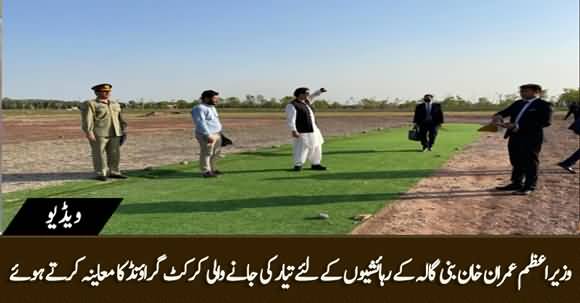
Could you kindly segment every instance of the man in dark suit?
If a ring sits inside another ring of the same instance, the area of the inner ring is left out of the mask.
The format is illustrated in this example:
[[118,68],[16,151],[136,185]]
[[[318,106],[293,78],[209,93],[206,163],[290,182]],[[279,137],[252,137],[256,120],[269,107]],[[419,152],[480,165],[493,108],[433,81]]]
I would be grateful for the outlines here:
[[580,118],[580,104],[577,102],[572,102],[568,107],[568,111],[564,119],[565,120],[567,120],[570,115],[573,115],[575,121],[576,120],[579,118]]
[[415,109],[414,117],[413,121],[415,126],[419,128],[419,133],[423,151],[431,151],[435,141],[439,128],[444,122],[443,112],[440,104],[432,102],[434,95],[428,94],[423,97],[424,102],[417,105]]
[[[514,190],[514,194],[523,195],[527,195],[535,190],[538,176],[539,157],[544,137],[542,129],[551,125],[552,108],[550,103],[540,98],[542,90],[541,86],[536,84],[525,84],[520,87],[520,94],[522,99],[516,101],[508,107],[494,115],[493,119],[494,123],[507,129],[505,136],[508,140],[508,146],[509,156],[512,167],[511,183],[507,186],[497,187],[498,190],[509,191]],[[510,117],[510,123],[503,123],[504,117]]]
[[[567,171],[572,174],[576,174],[576,172],[573,168],[578,161],[580,161],[580,148],[575,152],[570,156],[570,157],[563,161],[557,164],[557,165],[561,167]],[[576,118],[574,122],[569,128],[571,130],[576,134],[580,136],[580,116]]]

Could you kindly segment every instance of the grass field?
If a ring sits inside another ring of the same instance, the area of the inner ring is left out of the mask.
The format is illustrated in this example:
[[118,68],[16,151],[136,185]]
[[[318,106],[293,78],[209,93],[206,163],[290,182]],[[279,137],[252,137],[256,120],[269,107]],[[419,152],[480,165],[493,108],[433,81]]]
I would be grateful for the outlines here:
[[[420,179],[427,176],[444,163],[452,154],[477,138],[476,125],[464,124],[450,124],[441,130],[436,149],[430,153],[418,153],[418,143],[407,140],[407,129],[389,129],[350,137],[329,139],[324,146],[324,163],[331,169],[325,172],[305,171],[299,173],[288,171],[292,164],[290,145],[228,156],[220,161],[220,169],[227,174],[217,179],[203,179],[198,176],[197,163],[187,165],[172,165],[149,171],[132,172],[129,180],[100,183],[90,180],[65,184],[38,190],[9,193],[4,195],[6,223],[12,217],[26,197],[124,197],[123,202],[103,231],[107,234],[345,234],[356,227],[350,217],[363,213],[374,213],[407,190]],[[321,211],[330,214],[329,220],[314,219]]]

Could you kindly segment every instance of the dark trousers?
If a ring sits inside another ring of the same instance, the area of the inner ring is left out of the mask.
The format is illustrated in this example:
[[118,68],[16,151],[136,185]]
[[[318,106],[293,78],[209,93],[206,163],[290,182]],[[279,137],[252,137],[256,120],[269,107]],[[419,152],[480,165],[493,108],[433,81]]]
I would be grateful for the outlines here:
[[571,167],[575,165],[580,159],[580,149],[579,149],[568,158],[561,163],[565,165],[566,166]]
[[419,134],[421,143],[424,149],[425,148],[431,148],[434,144],[437,136],[438,130],[438,125],[435,124],[431,122],[424,122],[419,125]]
[[509,156],[512,167],[512,173],[511,180],[513,184],[522,184],[525,176],[525,182],[524,186],[530,188],[534,188],[536,185],[538,177],[539,161],[539,156],[543,140],[542,136],[530,136],[514,135],[516,134],[510,136],[508,143]]

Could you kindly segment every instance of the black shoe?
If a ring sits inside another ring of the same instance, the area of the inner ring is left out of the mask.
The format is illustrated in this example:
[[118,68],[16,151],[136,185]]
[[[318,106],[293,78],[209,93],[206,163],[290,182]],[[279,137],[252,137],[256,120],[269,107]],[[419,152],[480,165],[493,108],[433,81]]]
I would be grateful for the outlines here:
[[321,165],[312,165],[311,168],[313,170],[323,171],[327,170],[327,168]]
[[526,196],[531,194],[536,189],[533,187],[524,187],[514,192],[513,194],[516,195]]
[[121,174],[111,174],[110,173],[109,178],[116,179],[127,179],[128,177],[128,176]]
[[568,172],[572,174],[576,174],[576,171],[570,166],[565,165],[563,162],[556,164]]
[[510,184],[509,185],[496,187],[496,190],[505,191],[520,190],[524,187],[520,184],[512,184],[514,183]]
[[206,172],[202,174],[202,177],[207,178],[214,178],[218,176],[215,173],[211,172]]
[[297,166],[294,166],[293,170],[296,171],[301,171],[302,170],[302,166],[301,166],[295,165]]
[[108,180],[106,176],[97,176],[95,179],[99,181],[106,181]]
[[213,174],[218,175],[222,175],[223,173],[222,172],[218,170],[215,170],[214,169]]

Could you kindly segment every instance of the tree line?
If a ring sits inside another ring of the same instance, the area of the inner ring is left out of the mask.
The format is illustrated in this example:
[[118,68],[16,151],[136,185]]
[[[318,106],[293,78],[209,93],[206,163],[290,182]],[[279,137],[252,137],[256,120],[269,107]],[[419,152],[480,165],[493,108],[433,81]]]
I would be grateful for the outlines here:
[[[376,110],[390,110],[394,111],[411,110],[421,100],[410,100],[390,99],[379,100],[372,98],[364,98],[356,101],[352,98],[344,103],[322,99],[316,99],[316,109],[341,110],[353,109]],[[481,97],[476,100],[467,100],[460,96],[448,96],[439,101],[447,110],[495,110],[506,106],[519,98],[517,94],[501,95],[497,101],[493,102],[487,98]],[[74,101],[35,99],[19,99],[3,98],[2,103],[2,109],[9,110],[77,110],[84,101],[78,100]],[[232,97],[222,98],[219,107],[233,109],[281,109],[294,99],[291,95],[280,99],[272,98],[267,98],[262,95],[246,95],[243,99]],[[189,109],[199,104],[199,100],[192,100],[146,101],[142,99],[122,102],[122,106],[127,109],[144,110]],[[574,102],[580,102],[580,94],[579,89],[564,89],[563,93],[558,96],[549,96],[544,91],[544,98],[551,102],[557,107],[564,108]]]

